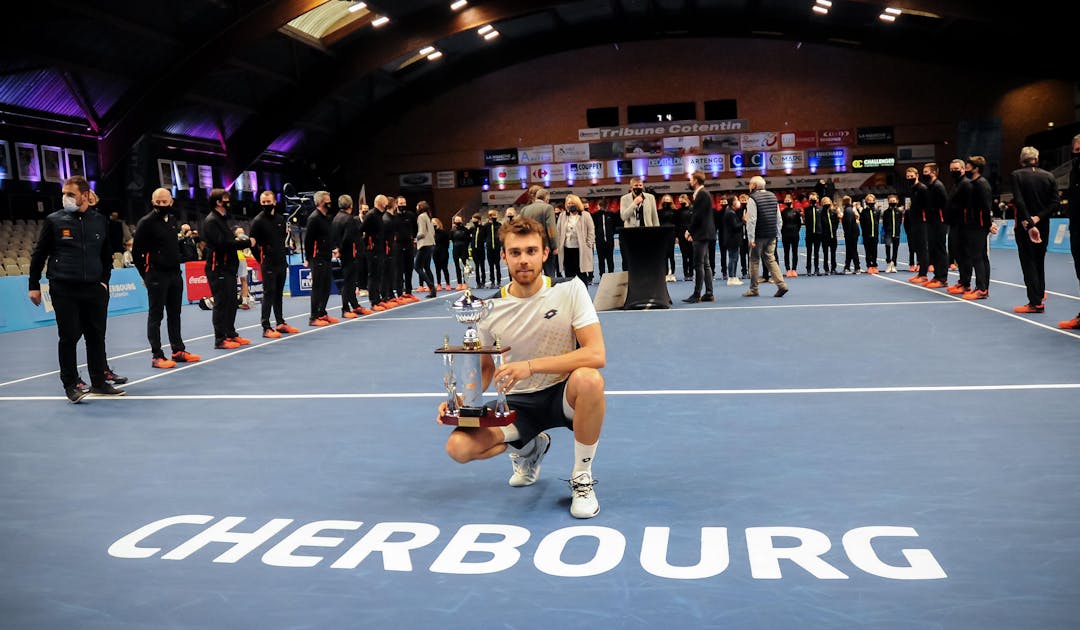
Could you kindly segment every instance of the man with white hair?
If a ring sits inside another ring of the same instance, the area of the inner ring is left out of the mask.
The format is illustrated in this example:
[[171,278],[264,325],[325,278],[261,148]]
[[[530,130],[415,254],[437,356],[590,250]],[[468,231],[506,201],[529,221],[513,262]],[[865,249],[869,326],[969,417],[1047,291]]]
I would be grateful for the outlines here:
[[743,294],[744,297],[755,297],[759,295],[758,285],[760,277],[759,266],[763,261],[772,277],[779,287],[773,297],[783,297],[789,289],[780,272],[775,255],[776,244],[780,222],[777,198],[774,194],[766,190],[766,182],[762,176],[753,176],[750,181],[749,187],[750,193],[746,213],[746,228],[749,240],[751,285],[748,291]]
[[1016,211],[1015,222],[1015,237],[1019,259],[1027,291],[1028,303],[1014,308],[1017,313],[1044,313],[1045,281],[1045,258],[1049,233],[1049,219],[1058,206],[1057,186],[1055,177],[1047,171],[1038,167],[1040,153],[1035,147],[1025,146],[1020,151],[1020,168],[1012,172],[1010,179]]

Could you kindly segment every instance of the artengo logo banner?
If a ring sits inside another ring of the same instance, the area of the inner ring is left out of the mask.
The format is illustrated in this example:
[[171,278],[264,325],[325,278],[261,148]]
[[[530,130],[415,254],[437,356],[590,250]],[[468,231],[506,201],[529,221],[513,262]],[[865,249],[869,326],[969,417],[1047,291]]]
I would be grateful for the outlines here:
[[588,161],[586,162],[576,162],[565,164],[566,181],[592,180],[599,179],[604,177],[604,163],[601,161]]
[[579,129],[579,140],[600,140],[655,136],[674,136],[692,134],[712,134],[728,132],[739,132],[748,130],[750,126],[747,119],[732,119],[728,120],[698,121],[679,121],[659,123],[650,123],[622,126]]
[[527,147],[519,147],[517,150],[519,164],[543,164],[553,162],[553,145],[542,145]]
[[685,157],[685,169],[688,173],[696,171],[700,171],[714,174],[727,171],[726,166],[727,161],[725,154],[714,154],[710,155],[694,155]]
[[544,164],[530,166],[529,182],[536,183],[545,183],[555,181],[565,181],[565,169],[564,165],[554,165],[548,163]]
[[768,154],[768,163],[770,168],[780,168],[785,169],[806,168],[806,156],[804,151],[780,151]]

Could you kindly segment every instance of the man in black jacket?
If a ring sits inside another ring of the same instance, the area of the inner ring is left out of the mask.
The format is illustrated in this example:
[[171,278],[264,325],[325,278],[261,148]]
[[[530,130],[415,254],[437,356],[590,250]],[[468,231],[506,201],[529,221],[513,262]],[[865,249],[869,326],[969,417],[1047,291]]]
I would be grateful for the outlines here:
[[[283,334],[298,333],[298,329],[287,324],[283,315],[282,303],[284,286],[288,271],[285,241],[288,229],[286,218],[283,213],[277,212],[276,195],[271,191],[265,191],[260,194],[260,213],[256,215],[251,225],[250,234],[252,240],[258,242],[260,246],[251,248],[253,255],[259,263],[262,276],[263,290],[261,309],[261,320],[264,338],[280,338]],[[271,309],[277,321],[277,328],[272,328],[270,323]]]
[[[48,262],[49,292],[57,324],[60,377],[67,397],[73,403],[79,403],[89,393],[112,396],[123,395],[125,391],[114,387],[106,380],[107,365],[105,342],[109,287],[112,265],[112,254],[109,250],[107,219],[90,208],[91,190],[86,179],[80,175],[66,179],[62,189],[63,209],[49,215],[43,223],[32,254],[28,282],[28,298],[37,307],[42,301],[40,281],[42,272]],[[78,373],[77,344],[80,337],[85,339],[91,387],[87,387]]]
[[[134,235],[132,253],[134,264],[146,286],[148,298],[147,336],[152,352],[152,367],[162,369],[174,368],[177,362],[194,362],[200,360],[199,356],[186,351],[181,332],[181,310],[183,295],[183,280],[180,268],[180,250],[173,212],[174,201],[169,190],[160,187],[152,193],[152,210],[139,220]],[[160,331],[161,320],[166,313],[168,335],[171,348],[171,358],[167,358],[163,352]]]
[[331,240],[331,221],[328,216],[331,195],[325,191],[317,191],[314,196],[315,209],[308,217],[304,243],[304,250],[307,256],[307,264],[310,270],[311,287],[310,300],[311,308],[309,322],[309,326],[324,326],[341,321],[328,315],[326,308],[331,290],[332,275],[331,262],[333,247]]
[[927,240],[928,221],[927,216],[929,201],[929,196],[927,186],[919,180],[918,170],[912,166],[906,169],[906,179],[910,187],[910,205],[906,214],[910,223],[909,240],[909,247],[917,264],[915,269],[916,275],[911,277],[908,281],[915,284],[924,284],[929,282],[928,269],[930,265]]
[[989,290],[990,268],[988,250],[988,233],[997,233],[997,226],[993,223],[991,215],[992,199],[992,188],[982,173],[986,163],[985,158],[981,156],[971,156],[965,161],[966,175],[972,184],[964,220],[965,249],[971,261],[975,277],[975,288],[961,296],[966,300],[987,299]]
[[598,261],[598,273],[601,278],[604,273],[615,271],[613,254],[614,250],[614,237],[619,225],[619,217],[617,209],[609,209],[602,205],[593,216],[595,232],[595,244]]
[[[1080,133],[1072,138],[1072,162],[1066,194],[1068,208],[1071,252],[1074,260],[1074,269],[1078,282],[1080,282]],[[1059,322],[1058,326],[1062,329],[1080,329],[1080,313],[1075,318]]]
[[886,259],[886,273],[897,273],[896,264],[903,222],[903,212],[899,206],[899,199],[894,193],[887,197],[888,205],[882,216],[882,230],[884,234]]
[[209,198],[211,210],[205,218],[200,233],[206,244],[206,275],[213,297],[213,309],[212,318],[216,349],[233,349],[250,344],[250,340],[239,336],[234,324],[238,307],[237,288],[237,275],[239,264],[238,251],[256,246],[256,239],[238,239],[228,225],[226,216],[230,203],[230,193],[224,189],[216,188],[211,190]]
[[[713,282],[713,273],[709,259],[709,249],[715,245],[716,232],[711,194],[704,188],[705,174],[699,170],[689,175],[689,184],[693,190],[691,223],[684,236],[692,241],[695,278],[695,285],[693,293],[682,301],[690,303],[714,301]],[[700,293],[704,281],[705,293]]]
[[923,285],[929,288],[942,288],[947,286],[948,280],[949,259],[947,245],[948,225],[946,215],[946,208],[948,204],[948,194],[944,185],[938,177],[938,166],[933,162],[923,165],[922,181],[927,187],[926,227],[927,247],[930,264],[933,268],[933,279]]
[[368,296],[373,311],[380,312],[385,310],[388,306],[386,301],[389,297],[383,292],[383,276],[388,257],[388,247],[383,230],[384,223],[383,219],[388,201],[384,195],[377,195],[373,202],[373,208],[369,210],[362,223],[362,228],[367,270],[368,274],[367,283]]
[[416,211],[408,206],[405,196],[397,196],[396,201],[396,211],[399,232],[398,241],[399,254],[398,263],[398,272],[401,277],[401,296],[408,296],[409,301],[419,301],[413,294],[413,276],[417,251],[416,244],[416,239],[418,232],[418,217]]
[[357,262],[361,244],[359,223],[354,215],[352,198],[348,195],[340,195],[338,201],[339,211],[334,217],[331,223],[331,240],[333,248],[337,252],[341,268],[342,282],[340,288],[340,293],[342,300],[342,317],[349,319],[356,318],[362,311],[357,298],[357,289],[359,268]]
[[1049,219],[1058,207],[1057,182],[1055,177],[1047,171],[1038,167],[1040,153],[1035,147],[1026,146],[1021,149],[1020,160],[1022,167],[1011,174],[1011,186],[1016,207],[1015,228],[1014,232],[1020,262],[1027,291],[1028,304],[1013,308],[1016,313],[1044,313],[1045,281],[1045,258],[1049,233]]

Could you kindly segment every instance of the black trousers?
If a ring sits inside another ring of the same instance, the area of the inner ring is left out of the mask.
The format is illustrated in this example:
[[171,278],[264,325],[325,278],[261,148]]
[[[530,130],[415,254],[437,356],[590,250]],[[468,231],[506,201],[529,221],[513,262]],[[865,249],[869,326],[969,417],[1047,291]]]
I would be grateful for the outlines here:
[[713,239],[709,241],[708,248],[709,246],[708,253],[710,265],[710,268],[714,273],[717,268],[715,262],[716,248],[717,240]]
[[436,249],[433,254],[433,259],[435,266],[435,282],[440,285],[444,284],[448,286],[450,283],[450,278],[448,266],[450,256],[449,251],[445,249],[441,250]]
[[909,249],[912,257],[916,263],[918,268],[917,275],[922,276],[927,276],[929,263],[928,257],[927,238],[928,227],[926,223],[918,222],[914,222],[911,226],[909,236]]
[[278,325],[285,324],[282,307],[283,291],[287,276],[288,270],[286,266],[272,267],[263,266],[262,270],[263,284],[263,294],[261,308],[261,322],[264,329],[270,329],[271,309]]
[[1045,259],[1048,235],[1042,235],[1041,229],[1042,243],[1031,243],[1026,230],[1017,229],[1015,235],[1019,259],[1027,292],[1028,304],[1034,306],[1043,304],[1043,298],[1045,291]]
[[411,294],[413,290],[413,272],[417,251],[414,245],[402,249],[399,254],[398,271],[401,277],[401,282],[398,289],[404,294]]
[[823,248],[822,257],[823,257],[827,272],[835,272],[837,266],[836,257],[838,242],[836,238],[830,238],[826,237],[823,241]]
[[311,310],[310,319],[316,319],[327,315],[326,307],[331,291],[331,285],[333,281],[330,261],[318,259],[314,259],[309,262],[310,268],[311,287],[310,300]]
[[863,238],[864,250],[866,258],[866,264],[868,268],[873,267],[877,268],[877,256],[878,238],[874,236],[863,234]]
[[456,282],[459,286],[464,283],[463,276],[463,270],[468,257],[468,248],[455,246],[452,252],[452,256],[454,261]]
[[609,240],[605,241],[597,240],[595,245],[598,259],[598,272],[601,276],[605,273],[615,271],[613,254],[614,250],[614,246],[613,242]]
[[489,247],[486,247],[486,257],[489,269],[489,279],[497,285],[502,285],[501,266],[501,258],[499,250],[495,250]]
[[961,253],[963,247],[962,226],[958,224],[954,225],[950,223],[947,241],[948,254],[951,263],[956,263],[959,268]]
[[742,272],[742,276],[746,277],[748,274],[749,248],[749,244],[748,240],[744,238],[741,243],[739,251],[740,259],[740,267]]
[[886,236],[885,241],[886,262],[889,263],[895,264],[897,260],[897,257],[900,241],[899,237],[894,237]]
[[806,244],[807,250],[806,259],[806,272],[808,276],[811,271],[811,258],[814,271],[820,271],[820,262],[822,238],[820,234],[812,234],[808,233],[806,236]]
[[682,259],[683,273],[684,280],[691,278],[693,274],[693,248],[692,241],[685,238],[685,234],[678,235],[679,247]]
[[858,233],[845,233],[845,260],[844,271],[848,270],[849,266],[853,264],[855,272],[860,270],[860,264],[858,258]]
[[676,269],[675,266],[675,240],[674,238],[668,243],[666,257],[666,273],[670,274],[674,274]]
[[143,277],[147,291],[149,307],[147,325],[147,337],[151,347],[153,357],[165,358],[162,346],[160,328],[163,317],[167,316],[167,330],[172,353],[186,350],[181,333],[181,312],[183,289],[183,279],[178,269],[174,272],[165,272],[152,270]]
[[[930,264],[934,266],[934,279],[947,283],[949,260],[947,245],[948,223],[927,223],[927,250]],[[925,267],[919,267],[923,275],[928,275]]]
[[381,291],[386,299],[390,299],[404,295],[404,288],[403,277],[400,269],[402,258],[400,250],[392,250],[385,260],[382,269],[382,287]]
[[105,342],[109,290],[97,282],[86,283],[51,280],[49,284],[49,293],[57,323],[58,345],[58,357],[62,384],[66,387],[72,386],[79,382],[77,346],[80,337],[86,340],[88,371],[92,386],[105,385],[105,372],[107,365]]
[[418,247],[414,263],[415,269],[418,275],[420,286],[426,286],[429,292],[435,291],[435,281],[431,269],[431,262],[434,246],[428,246]]
[[704,295],[713,295],[713,272],[708,254],[710,248],[715,249],[713,241],[701,241],[695,240],[693,243],[693,255],[695,276],[695,286],[693,296],[702,296],[701,290],[704,282],[705,291]]
[[481,245],[481,247],[473,249],[472,256],[474,263],[474,270],[476,283],[478,288],[485,286],[487,283],[486,279],[485,262],[486,259],[485,250]]
[[563,265],[565,276],[569,278],[576,277],[581,277],[580,270],[579,248],[563,248],[562,253],[565,257]]
[[798,267],[798,235],[786,235],[782,234],[781,237],[782,246],[784,251],[784,260],[785,270],[790,270]]
[[342,283],[340,289],[342,300],[342,313],[354,309],[359,308],[359,302],[356,295],[359,275],[359,263],[358,259],[341,258],[342,278]]
[[1070,220],[1070,247],[1074,262],[1074,270],[1079,284],[1080,282],[1080,222]]
[[367,270],[367,287],[370,304],[373,306],[385,301],[388,297],[383,293],[382,286],[382,281],[383,269],[386,257],[373,251],[368,251],[365,255]]
[[219,269],[212,272],[207,272],[207,276],[214,302],[212,312],[212,320],[215,338],[215,344],[219,344],[228,338],[239,336],[235,328],[235,319],[238,307],[237,286],[237,276],[235,270],[227,270]]
[[[965,226],[964,231],[965,249],[975,275],[975,289],[985,291],[989,290],[990,269],[987,236],[987,230],[979,226]],[[937,269],[935,265],[935,276],[937,276]]]

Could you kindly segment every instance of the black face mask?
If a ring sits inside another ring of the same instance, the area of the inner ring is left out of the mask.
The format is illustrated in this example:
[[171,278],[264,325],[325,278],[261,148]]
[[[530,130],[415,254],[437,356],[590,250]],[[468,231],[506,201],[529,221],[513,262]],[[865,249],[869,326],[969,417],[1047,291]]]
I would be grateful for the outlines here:
[[927,184],[931,183],[931,175],[926,174],[922,174],[919,179],[923,184]]
[[154,205],[154,209],[160,213],[164,214],[168,214],[172,212],[172,204],[168,205]]
[[916,178],[912,178],[908,177],[910,178],[906,178],[909,183],[909,185],[913,185],[912,186],[916,183],[917,179]]
[[632,189],[635,196],[642,196],[643,192],[643,188],[636,188],[636,187]]
[[227,212],[229,211],[230,207],[230,201],[226,200],[221,202],[222,204],[222,208]]
[[261,207],[264,211],[271,212],[275,209],[275,204],[261,204]]
[[964,176],[964,172],[957,170],[951,170],[950,172],[955,182],[959,182]]
[[968,179],[974,179],[975,173],[974,171],[966,171],[965,176]]
[[662,204],[662,206],[665,210],[669,210],[673,208],[673,204],[669,202],[666,202]]

